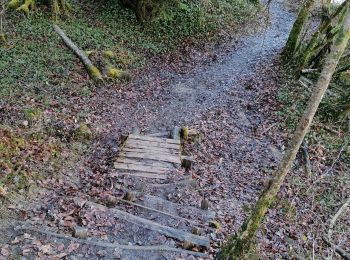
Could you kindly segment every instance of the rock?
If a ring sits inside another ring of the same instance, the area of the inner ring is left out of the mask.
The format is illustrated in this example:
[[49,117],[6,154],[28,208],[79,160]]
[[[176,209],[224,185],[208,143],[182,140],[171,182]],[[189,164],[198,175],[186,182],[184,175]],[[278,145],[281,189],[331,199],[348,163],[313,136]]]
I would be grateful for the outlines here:
[[192,229],[192,234],[198,235],[202,235],[203,234],[203,230],[199,228],[195,227]]
[[108,194],[106,197],[107,206],[108,206],[112,207],[116,205],[118,200],[115,196]]
[[219,222],[213,220],[209,222],[209,226],[216,229],[221,229],[221,226]]
[[78,226],[75,226],[74,229],[74,234],[73,232],[74,237],[81,239],[86,239],[88,236],[88,230],[89,229]]
[[349,85],[350,85],[350,70],[346,70],[348,71],[341,72],[339,76],[339,80],[342,84]]
[[201,202],[201,209],[206,210],[210,209],[209,208],[209,201],[205,198],[203,198]]
[[81,123],[77,129],[75,131],[74,135],[76,138],[77,139],[82,141],[91,140],[93,135],[92,132],[89,127],[85,123]]
[[188,241],[184,241],[182,244],[182,247],[187,250],[189,250],[193,248],[194,246],[194,244]]

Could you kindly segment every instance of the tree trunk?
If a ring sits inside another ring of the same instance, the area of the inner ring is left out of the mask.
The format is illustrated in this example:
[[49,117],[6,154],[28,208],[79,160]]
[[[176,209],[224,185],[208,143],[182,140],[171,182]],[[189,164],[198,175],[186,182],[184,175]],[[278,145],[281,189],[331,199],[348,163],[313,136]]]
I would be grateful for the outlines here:
[[159,11],[161,7],[162,1],[156,0],[122,0],[123,5],[124,4],[133,10],[138,20],[142,21],[142,22],[150,20],[156,16]]
[[319,78],[314,88],[306,109],[300,121],[280,164],[269,184],[259,199],[249,219],[243,226],[240,233],[229,241],[223,252],[226,259],[241,259],[244,254],[248,252],[266,212],[271,205],[280,189],[284,181],[286,176],[290,169],[302,142],[308,130],[319,105],[328,87],[330,81],[335,70],[339,60],[343,53],[347,45],[350,34],[350,23],[349,2],[347,5],[347,13],[346,18],[331,47],[331,52],[327,55],[326,60]]
[[[317,46],[322,39],[322,37],[326,32],[331,30],[332,28],[332,21],[339,16],[338,15],[342,16],[342,13],[345,12],[346,6],[346,1],[344,1],[344,3],[339,6],[332,16],[328,20],[324,20],[321,24],[316,32],[312,35],[311,39],[307,45],[305,49],[301,55],[301,69],[305,68],[309,64],[312,59],[312,57],[317,50]],[[341,17],[340,20],[341,22]]]
[[315,0],[306,0],[299,12],[295,22],[294,23],[291,31],[288,38],[283,54],[284,59],[287,60],[291,58],[294,54],[300,41],[300,37],[303,31],[306,22],[307,22],[310,11],[315,2]]

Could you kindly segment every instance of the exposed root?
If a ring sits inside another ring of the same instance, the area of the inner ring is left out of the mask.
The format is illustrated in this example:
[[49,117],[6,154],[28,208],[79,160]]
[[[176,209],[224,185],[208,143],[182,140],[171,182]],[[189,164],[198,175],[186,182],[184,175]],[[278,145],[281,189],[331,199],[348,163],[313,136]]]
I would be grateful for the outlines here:
[[[51,10],[53,15],[57,18],[61,15],[66,13],[66,12],[71,10],[71,5],[65,0],[48,0],[43,2],[49,6]],[[15,9],[20,12],[22,12],[27,15],[31,12],[30,11],[34,10],[35,8],[36,1],[34,0],[24,0],[11,0],[7,5],[9,9]]]
[[25,0],[25,1],[21,6],[16,9],[17,11],[22,12],[27,15],[29,14],[30,10],[33,10],[35,6],[35,1],[33,0]]

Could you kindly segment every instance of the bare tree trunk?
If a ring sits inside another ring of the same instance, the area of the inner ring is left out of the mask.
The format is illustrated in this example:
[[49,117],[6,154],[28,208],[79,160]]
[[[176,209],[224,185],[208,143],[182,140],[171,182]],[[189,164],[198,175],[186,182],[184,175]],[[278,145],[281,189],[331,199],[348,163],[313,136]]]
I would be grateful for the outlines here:
[[286,176],[290,169],[302,142],[308,130],[319,105],[328,87],[330,81],[335,70],[339,60],[345,49],[349,40],[350,32],[350,23],[349,2],[347,5],[347,14],[345,20],[332,45],[330,53],[327,56],[320,76],[314,88],[306,109],[297,127],[279,166],[269,184],[259,199],[248,221],[243,225],[240,233],[229,241],[223,252],[224,259],[241,259],[244,254],[245,253],[249,252],[252,242],[254,239],[266,212],[271,205],[280,189],[284,181]]
[[304,27],[308,19],[309,14],[311,9],[315,2],[315,0],[306,0],[300,10],[297,17],[295,22],[294,23],[291,31],[288,38],[283,54],[284,59],[288,59],[292,57],[294,54],[300,41],[300,37],[304,29]]

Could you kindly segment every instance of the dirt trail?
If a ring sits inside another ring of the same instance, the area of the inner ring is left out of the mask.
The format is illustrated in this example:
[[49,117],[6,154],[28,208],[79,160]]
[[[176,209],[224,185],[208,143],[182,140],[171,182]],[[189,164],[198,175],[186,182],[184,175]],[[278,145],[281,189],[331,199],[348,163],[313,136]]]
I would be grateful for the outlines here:
[[[171,74],[166,78],[170,79],[170,83],[166,88],[164,92],[168,95],[163,98],[161,106],[155,106],[146,99],[138,107],[145,107],[145,109],[151,117],[148,121],[148,125],[153,125],[155,128],[175,124],[181,124],[193,121],[193,115],[201,111],[209,110],[213,107],[228,101],[237,102],[244,97],[237,86],[237,82],[243,78],[246,78],[255,73],[254,66],[258,63],[264,61],[268,62],[284,45],[293,21],[294,15],[292,12],[288,11],[283,1],[273,1],[270,10],[270,18],[269,22],[261,32],[241,39],[237,46],[233,49],[226,52],[217,53],[218,58],[217,61],[197,68],[193,71],[184,75]],[[235,108],[239,111],[239,105]],[[139,112],[144,113],[144,109]],[[233,96],[233,92],[237,92]]]
[[[276,80],[272,67],[269,76],[265,67],[273,66],[273,59],[284,45],[295,15],[285,7],[282,1],[273,1],[270,10],[270,24],[261,32],[241,39],[234,49],[223,51],[217,50],[216,61],[196,67],[190,73],[179,75],[169,70],[154,71],[147,78],[141,75],[132,83],[117,93],[107,96],[101,91],[101,96],[96,98],[96,113],[92,120],[96,125],[98,136],[113,136],[108,148],[106,143],[102,141],[97,145],[97,155],[101,150],[116,149],[115,137],[130,130],[135,124],[147,132],[157,131],[177,125],[186,125],[199,131],[204,138],[185,144],[185,152],[194,156],[196,161],[191,174],[203,190],[199,192],[191,187],[179,190],[175,187],[165,188],[166,199],[188,207],[198,207],[198,203],[204,195],[210,200],[210,209],[217,212],[217,220],[223,228],[214,232],[211,228],[206,234],[211,240],[210,256],[214,256],[223,240],[241,225],[245,215],[244,207],[254,202],[261,189],[263,181],[268,175],[264,169],[266,165],[273,166],[277,160],[283,145],[264,136],[256,135],[257,131],[263,132],[269,124],[270,95],[275,89],[270,87]],[[92,238],[110,243],[116,242],[130,246],[156,242],[175,247],[179,241],[169,239],[154,232],[149,233],[134,225],[124,225],[123,221],[118,221],[107,211],[96,210],[83,206],[82,201],[101,198],[96,189],[104,185],[114,195],[118,195],[118,190],[110,175],[111,163],[109,158],[103,167],[93,167],[88,171],[80,169],[80,184],[67,184],[57,183],[51,193],[43,191],[42,198],[29,213],[32,223],[40,223],[51,228],[58,233],[67,232],[70,222],[77,222],[91,228]],[[34,247],[42,257],[53,251],[57,257],[74,256],[68,259],[86,259],[87,255],[97,258],[151,259],[174,258],[174,254],[145,252],[126,254],[114,249],[111,244],[103,249],[71,239],[51,236],[28,230],[26,236],[20,228],[6,239],[8,244],[11,240],[13,244],[4,249],[20,254],[27,249],[30,257]],[[150,217],[166,223],[169,219],[152,214]],[[90,166],[104,159],[96,158],[89,161]],[[136,184],[124,179],[124,184]],[[178,223],[172,219],[171,223],[177,227]],[[62,248],[62,253],[56,252],[58,247]],[[132,208],[125,207],[130,212],[134,212]],[[64,186],[70,186],[62,191]],[[191,226],[185,226],[189,231]],[[19,235],[19,240],[13,240]]]

